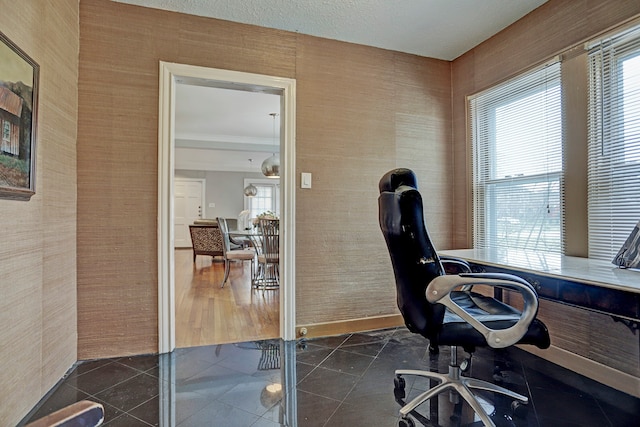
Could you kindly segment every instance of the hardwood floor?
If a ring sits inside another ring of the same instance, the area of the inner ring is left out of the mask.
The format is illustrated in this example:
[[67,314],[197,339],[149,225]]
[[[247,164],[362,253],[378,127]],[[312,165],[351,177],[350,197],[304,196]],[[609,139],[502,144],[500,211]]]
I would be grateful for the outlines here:
[[214,261],[208,256],[197,256],[195,264],[191,249],[175,249],[176,347],[187,347],[268,339],[279,337],[279,290],[257,290],[252,288],[250,282],[251,275],[250,262],[232,262],[229,277],[224,289],[219,287],[224,275],[224,262],[218,258]]

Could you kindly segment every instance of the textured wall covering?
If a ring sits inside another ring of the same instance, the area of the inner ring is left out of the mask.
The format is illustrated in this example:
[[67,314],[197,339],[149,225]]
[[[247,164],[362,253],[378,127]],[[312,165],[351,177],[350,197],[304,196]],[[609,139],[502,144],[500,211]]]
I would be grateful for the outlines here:
[[397,313],[391,268],[377,221],[377,179],[395,165],[415,166],[434,206],[428,217],[438,226],[433,235],[442,246],[449,246],[452,195],[446,190],[451,179],[450,120],[450,63],[275,30],[97,0],[80,1],[80,38],[78,157],[78,253],[78,307],[79,359],[157,351],[157,241],[156,237],[157,175],[158,67],[160,60],[297,79],[297,169],[314,173],[314,189],[297,192],[296,324],[307,324]]
[[396,313],[393,279],[387,251],[377,222],[377,182],[383,173],[396,166],[414,167],[425,192],[434,203],[428,210],[427,219],[433,227],[435,240],[446,245],[450,230],[450,197],[446,189],[450,176],[449,138],[450,120],[449,91],[449,63],[309,37],[300,37],[297,62],[298,102],[297,168],[314,173],[313,191],[299,191],[297,195],[297,265],[296,301],[298,323],[317,323]]
[[35,60],[40,66],[39,112],[37,134],[36,194],[27,202],[0,200],[0,337],[0,426],[15,425],[40,398],[58,381],[77,359],[76,300],[76,161],[78,34],[78,0],[1,0],[0,30]]

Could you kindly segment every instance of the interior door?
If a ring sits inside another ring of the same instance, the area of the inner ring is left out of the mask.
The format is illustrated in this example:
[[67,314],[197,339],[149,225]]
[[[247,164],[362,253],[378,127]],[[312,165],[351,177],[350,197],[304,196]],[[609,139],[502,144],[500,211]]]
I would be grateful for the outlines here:
[[203,211],[202,206],[203,206],[204,180],[193,180],[176,178],[174,184],[174,227],[175,239],[174,244],[176,248],[187,248],[192,246],[188,226],[198,219],[202,218]]

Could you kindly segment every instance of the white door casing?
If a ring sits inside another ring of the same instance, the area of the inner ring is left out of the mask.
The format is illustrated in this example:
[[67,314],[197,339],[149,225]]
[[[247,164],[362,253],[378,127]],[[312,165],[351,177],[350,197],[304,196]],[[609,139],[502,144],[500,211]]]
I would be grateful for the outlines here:
[[201,85],[279,94],[281,98],[281,159],[283,173],[280,180],[281,188],[281,233],[280,258],[282,262],[280,268],[280,337],[287,341],[295,339],[295,185],[295,107],[296,83],[294,79],[217,69],[160,61],[159,102],[158,181],[158,331],[158,353],[171,352],[175,347],[175,267],[174,252],[175,232],[173,224],[174,210],[174,175],[175,87],[178,80],[196,82]]

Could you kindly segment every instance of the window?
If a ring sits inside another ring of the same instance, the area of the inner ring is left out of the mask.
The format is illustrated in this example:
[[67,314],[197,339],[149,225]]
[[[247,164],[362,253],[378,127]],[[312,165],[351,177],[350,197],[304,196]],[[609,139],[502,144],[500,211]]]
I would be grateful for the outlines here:
[[561,88],[560,63],[556,61],[526,73],[474,96],[470,98],[469,103],[473,157],[473,232],[475,248],[498,247],[539,250],[556,253],[563,253],[563,217]]
[[251,183],[257,188],[257,194],[253,197],[245,197],[245,209],[250,210],[250,218],[254,218],[267,211],[273,212],[279,216],[279,184],[270,179],[261,180],[259,179],[245,179],[245,187]]
[[640,219],[640,27],[635,27],[589,44],[589,82],[588,203],[589,257],[611,260]]

